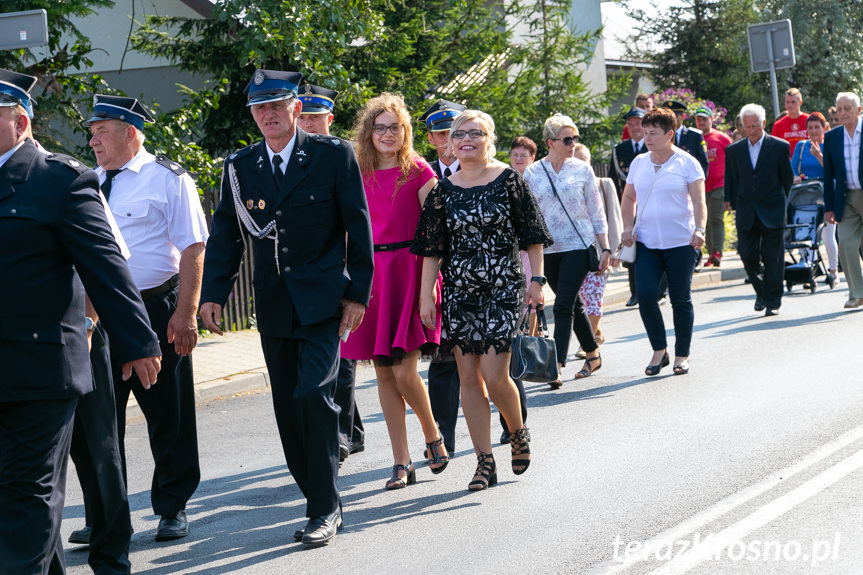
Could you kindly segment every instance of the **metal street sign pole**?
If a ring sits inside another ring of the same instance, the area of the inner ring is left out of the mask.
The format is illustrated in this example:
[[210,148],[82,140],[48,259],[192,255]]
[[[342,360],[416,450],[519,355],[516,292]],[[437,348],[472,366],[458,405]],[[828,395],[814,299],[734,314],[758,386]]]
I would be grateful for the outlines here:
[[778,117],[780,112],[776,76],[776,70],[793,67],[796,63],[791,25],[790,20],[785,20],[763,23],[747,26],[751,63],[751,69],[753,73],[769,71],[772,96],[774,107],[774,117]]
[[777,83],[776,80],[776,71],[773,50],[772,30],[766,30],[767,43],[767,49],[769,64],[770,81],[771,87],[774,110],[774,118],[778,117],[780,113],[779,104]]

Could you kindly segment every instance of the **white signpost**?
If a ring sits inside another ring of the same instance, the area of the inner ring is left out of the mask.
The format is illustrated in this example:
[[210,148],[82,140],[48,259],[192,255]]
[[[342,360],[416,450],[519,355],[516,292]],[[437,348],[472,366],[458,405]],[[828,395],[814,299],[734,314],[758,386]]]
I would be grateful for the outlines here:
[[778,117],[780,112],[775,70],[793,67],[796,63],[791,24],[791,20],[782,20],[752,25],[747,28],[752,70],[753,73],[769,71],[774,107],[774,118]]

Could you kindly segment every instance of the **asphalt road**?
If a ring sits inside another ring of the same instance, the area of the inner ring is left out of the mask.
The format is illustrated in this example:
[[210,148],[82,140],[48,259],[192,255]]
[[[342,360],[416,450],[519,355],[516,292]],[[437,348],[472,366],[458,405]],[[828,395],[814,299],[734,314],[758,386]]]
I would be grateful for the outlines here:
[[[285,466],[268,393],[252,393],[200,406],[198,414],[203,480],[188,508],[193,533],[187,539],[160,544],[152,540],[157,521],[149,505],[151,461],[143,422],[132,423],[126,433],[134,527],[132,572],[150,574],[187,573],[543,573],[846,574],[863,572],[863,446],[861,370],[863,366],[863,312],[843,311],[847,287],[786,296],[779,317],[766,318],[752,310],[752,288],[736,281],[696,292],[696,328],[689,376],[674,377],[668,367],[655,379],[642,375],[651,352],[636,310],[612,309],[602,321],[608,339],[603,348],[604,365],[594,376],[577,382],[571,379],[582,362],[570,360],[565,386],[555,392],[540,384],[528,384],[533,462],[527,474],[517,477],[510,471],[508,447],[495,447],[500,484],[480,494],[466,491],[476,463],[464,421],[459,422],[456,457],[442,475],[433,476],[423,462],[418,469],[418,484],[396,492],[383,491],[392,461],[371,367],[362,369],[358,381],[358,401],[367,431],[366,452],[349,457],[340,476],[346,527],[329,547],[305,551],[290,535],[305,523],[303,501]],[[84,523],[80,492],[71,465],[63,536]],[[89,573],[85,553],[67,544],[69,574]],[[418,421],[410,415],[407,426],[415,460],[422,460],[423,441]],[[670,328],[671,309],[663,309]],[[500,434],[493,417],[493,438]]]

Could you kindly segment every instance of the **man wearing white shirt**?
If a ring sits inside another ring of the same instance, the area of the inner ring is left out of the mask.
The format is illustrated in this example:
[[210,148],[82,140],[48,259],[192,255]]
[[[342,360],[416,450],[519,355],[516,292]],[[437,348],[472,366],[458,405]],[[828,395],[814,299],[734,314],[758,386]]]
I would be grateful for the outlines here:
[[134,394],[148,422],[151,449],[155,463],[151,499],[155,514],[161,517],[155,536],[157,540],[175,539],[189,535],[185,507],[200,481],[194,399],[194,382],[190,355],[197,342],[196,314],[208,231],[195,184],[186,171],[166,158],[153,156],[144,147],[143,125],[154,120],[135,98],[97,95],[94,100],[94,114],[86,123],[92,135],[89,143],[96,155],[101,186],[131,253],[127,262],[133,279],[145,303],[153,330],[158,334],[163,354],[163,368],[156,385],[146,392],[129,382],[120,382],[115,374],[117,413],[120,451],[125,466],[124,432],[126,406],[130,391]]
[[838,93],[836,100],[836,106],[841,124],[825,134],[824,154],[825,220],[829,223],[838,222],[840,259],[849,288],[849,297],[844,306],[847,310],[863,306],[863,273],[860,262],[859,251],[863,234],[863,193],[860,188],[863,181],[863,165],[860,160],[863,141],[861,137],[860,102],[858,95],[853,93]]

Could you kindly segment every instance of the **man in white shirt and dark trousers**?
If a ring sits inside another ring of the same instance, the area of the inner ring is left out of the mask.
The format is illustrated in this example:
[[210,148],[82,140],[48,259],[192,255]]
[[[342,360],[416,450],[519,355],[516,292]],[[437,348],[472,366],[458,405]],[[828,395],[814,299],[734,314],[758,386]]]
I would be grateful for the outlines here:
[[863,165],[860,161],[863,142],[861,131],[863,124],[860,118],[861,106],[859,97],[853,93],[838,93],[836,100],[836,106],[841,124],[832,129],[825,135],[824,152],[825,220],[829,223],[838,222],[839,251],[840,259],[849,289],[849,297],[844,306],[847,310],[863,306],[863,277],[859,254],[863,229],[863,193],[860,188],[863,183]]
[[194,181],[184,169],[162,156],[153,156],[144,147],[143,127],[154,120],[135,98],[97,95],[94,100],[94,114],[86,123],[92,135],[89,143],[96,156],[101,187],[131,253],[127,262],[133,279],[142,296],[153,329],[158,335],[163,356],[158,382],[150,390],[143,390],[133,378],[125,382],[120,380],[114,363],[119,443],[125,471],[126,459],[124,445],[125,411],[130,391],[134,393],[147,421],[151,449],[155,464],[151,493],[153,512],[161,517],[155,536],[157,541],[186,537],[189,532],[185,509],[200,480],[191,353],[197,342],[197,310],[208,230]]

